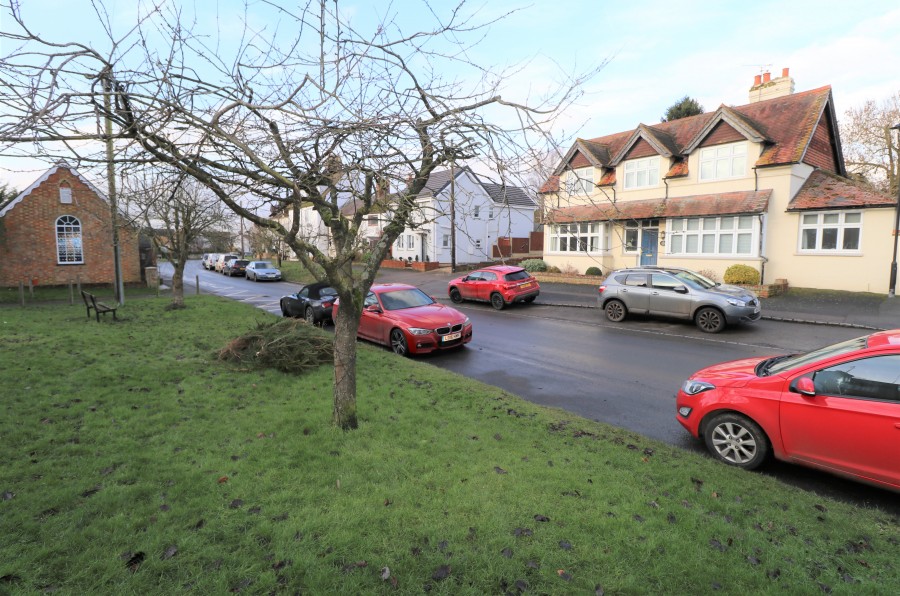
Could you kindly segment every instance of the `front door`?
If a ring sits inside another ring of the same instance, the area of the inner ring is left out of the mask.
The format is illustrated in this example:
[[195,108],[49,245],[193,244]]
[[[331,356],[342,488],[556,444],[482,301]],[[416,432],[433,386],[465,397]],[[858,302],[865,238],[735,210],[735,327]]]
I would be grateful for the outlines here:
[[641,248],[640,265],[645,266],[655,266],[657,263],[658,237],[658,229],[641,229]]

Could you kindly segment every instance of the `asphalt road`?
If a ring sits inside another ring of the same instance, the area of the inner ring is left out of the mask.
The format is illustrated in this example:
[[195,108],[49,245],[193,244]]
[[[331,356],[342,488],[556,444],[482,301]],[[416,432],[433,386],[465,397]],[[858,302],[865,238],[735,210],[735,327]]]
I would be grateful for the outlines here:
[[[473,319],[474,339],[465,349],[424,356],[427,362],[501,388],[538,404],[559,408],[592,420],[605,422],[691,451],[704,452],[702,445],[687,434],[674,419],[675,394],[684,379],[699,368],[722,361],[771,354],[804,351],[861,335],[859,329],[768,321],[728,328],[718,335],[704,334],[688,322],[632,318],[616,325],[607,321],[596,308],[558,306],[573,301],[573,293],[582,293],[577,302],[585,304],[597,290],[592,286],[542,284],[542,295],[531,305],[514,305],[498,313],[487,304],[466,303],[457,307]],[[800,467],[776,463],[766,467],[766,472],[798,486],[860,505],[875,505],[900,516],[897,495]],[[297,285],[284,282],[254,282],[205,271],[197,262],[189,262],[184,281],[190,292],[199,278],[201,290],[247,302],[279,315],[279,297],[297,290]],[[413,283],[447,304],[446,286],[453,275],[385,269],[378,280]]]

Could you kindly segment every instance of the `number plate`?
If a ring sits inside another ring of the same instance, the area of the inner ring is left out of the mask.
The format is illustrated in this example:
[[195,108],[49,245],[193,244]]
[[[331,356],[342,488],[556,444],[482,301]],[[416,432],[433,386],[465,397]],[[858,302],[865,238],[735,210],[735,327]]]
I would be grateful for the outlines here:
[[527,288],[532,286],[532,284],[531,282],[527,282],[522,284],[518,287],[523,288]]
[[442,342],[447,342],[455,340],[460,338],[461,336],[461,332],[456,332],[443,336],[442,338]]

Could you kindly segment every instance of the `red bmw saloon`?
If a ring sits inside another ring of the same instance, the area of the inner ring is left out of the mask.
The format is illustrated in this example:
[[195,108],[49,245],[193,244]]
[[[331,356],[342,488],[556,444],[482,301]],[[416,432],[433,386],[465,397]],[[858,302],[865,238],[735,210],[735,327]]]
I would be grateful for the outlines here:
[[[437,302],[415,286],[394,283],[374,284],[365,299],[357,337],[388,346],[396,353],[401,355],[422,354],[461,346],[472,341],[472,324],[468,317],[455,309]],[[339,308],[339,302],[334,308]]]
[[807,353],[740,360],[711,366],[692,375],[683,385],[677,396],[676,417],[679,423],[695,437],[703,439],[712,455],[725,463],[747,469],[757,468],[771,455],[778,459],[812,467],[895,491],[900,490],[900,328],[850,340]]

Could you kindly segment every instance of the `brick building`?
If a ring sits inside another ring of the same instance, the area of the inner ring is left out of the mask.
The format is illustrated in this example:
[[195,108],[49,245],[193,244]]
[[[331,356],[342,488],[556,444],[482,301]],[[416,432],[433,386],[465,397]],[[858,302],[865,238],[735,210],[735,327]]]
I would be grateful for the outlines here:
[[[39,285],[63,285],[77,280],[84,284],[114,284],[114,266],[110,206],[105,196],[74,169],[60,162],[49,170],[0,210],[0,287],[11,287],[30,280]],[[141,271],[138,230],[124,226],[119,231],[122,276],[125,283],[141,282]]]

